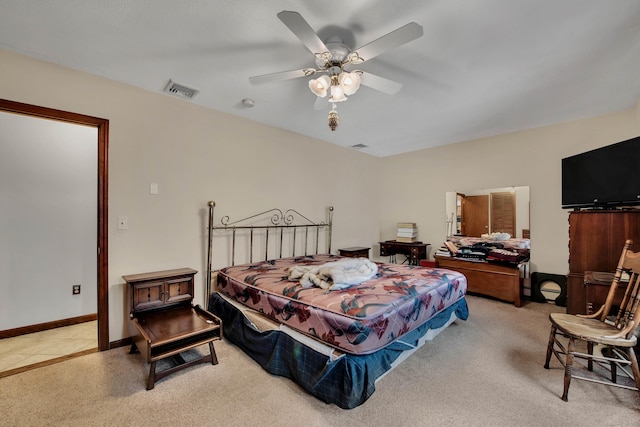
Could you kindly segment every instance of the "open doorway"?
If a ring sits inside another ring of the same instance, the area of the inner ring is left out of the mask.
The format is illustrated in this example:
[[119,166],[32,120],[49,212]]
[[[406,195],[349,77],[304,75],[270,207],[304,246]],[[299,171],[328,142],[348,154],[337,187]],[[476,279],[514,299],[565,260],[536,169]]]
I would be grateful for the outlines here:
[[[96,245],[95,252],[97,291],[97,324],[98,346],[100,351],[109,349],[108,292],[108,235],[107,216],[108,206],[107,202],[108,188],[108,120],[90,116],[5,100],[0,100],[0,111],[17,114],[37,120],[45,119],[92,127],[97,130],[97,192],[96,211],[97,216],[96,227]],[[34,260],[34,268],[37,268],[37,260]]]

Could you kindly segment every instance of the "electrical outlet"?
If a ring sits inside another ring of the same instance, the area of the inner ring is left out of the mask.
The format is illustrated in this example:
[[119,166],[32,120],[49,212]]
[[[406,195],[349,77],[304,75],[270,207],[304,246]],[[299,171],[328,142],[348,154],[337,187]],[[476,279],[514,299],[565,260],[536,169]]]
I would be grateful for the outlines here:
[[73,295],[77,295],[81,293],[81,285],[73,285],[72,292]]

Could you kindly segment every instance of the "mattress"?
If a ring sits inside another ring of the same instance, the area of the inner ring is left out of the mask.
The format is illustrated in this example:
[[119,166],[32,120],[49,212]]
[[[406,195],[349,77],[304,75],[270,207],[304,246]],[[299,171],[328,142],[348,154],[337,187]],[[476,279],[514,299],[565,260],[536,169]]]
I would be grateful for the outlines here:
[[466,278],[460,273],[451,270],[385,263],[378,263],[378,272],[374,278],[343,290],[330,291],[316,287],[304,288],[296,281],[288,281],[288,270],[296,265],[316,266],[342,258],[334,255],[323,254],[271,260],[229,267],[219,270],[217,277],[218,292],[276,321],[348,354],[361,355],[373,353],[398,340],[464,297],[467,287]]

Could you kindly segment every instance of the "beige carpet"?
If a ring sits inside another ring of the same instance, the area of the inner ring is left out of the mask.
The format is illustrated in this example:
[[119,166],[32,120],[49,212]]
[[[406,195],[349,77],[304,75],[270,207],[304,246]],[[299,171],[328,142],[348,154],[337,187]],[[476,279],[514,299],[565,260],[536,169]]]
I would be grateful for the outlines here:
[[200,425],[207,426],[265,426],[288,425],[323,426],[427,426],[436,425],[485,426],[559,426],[570,425],[593,426],[640,426],[640,398],[636,392],[573,380],[567,404],[561,400],[563,371],[554,359],[550,371],[543,368],[549,329],[548,312],[564,310],[551,304],[526,303],[522,308],[484,298],[469,296],[470,316],[468,322],[458,321],[377,383],[377,390],[370,399],[358,408],[346,410],[322,402],[307,394],[290,380],[268,374],[236,347],[226,342],[216,342],[219,365],[200,365],[181,371],[158,382],[153,390],[145,391],[147,367],[140,355],[129,355],[127,347],[91,354],[57,364],[0,379],[0,425],[23,426],[110,426],[121,425],[154,426]]

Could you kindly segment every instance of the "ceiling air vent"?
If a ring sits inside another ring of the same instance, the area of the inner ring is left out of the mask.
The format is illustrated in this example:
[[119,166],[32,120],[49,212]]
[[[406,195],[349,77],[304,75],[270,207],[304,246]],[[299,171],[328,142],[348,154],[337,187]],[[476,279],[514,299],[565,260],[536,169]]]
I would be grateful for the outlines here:
[[363,144],[354,144],[356,145],[352,145],[351,148],[358,149],[367,148],[367,146]]
[[180,83],[178,83],[170,79],[164,89],[164,92],[186,99],[191,99],[199,93],[199,89],[193,88]]

